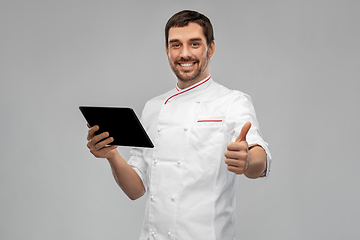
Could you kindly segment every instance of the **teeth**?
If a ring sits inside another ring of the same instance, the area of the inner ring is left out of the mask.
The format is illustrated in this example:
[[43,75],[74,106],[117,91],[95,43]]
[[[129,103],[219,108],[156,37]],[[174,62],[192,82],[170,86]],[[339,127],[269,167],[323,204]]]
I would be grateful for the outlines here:
[[184,64],[179,64],[184,67],[189,67],[195,64],[193,63],[182,63]]

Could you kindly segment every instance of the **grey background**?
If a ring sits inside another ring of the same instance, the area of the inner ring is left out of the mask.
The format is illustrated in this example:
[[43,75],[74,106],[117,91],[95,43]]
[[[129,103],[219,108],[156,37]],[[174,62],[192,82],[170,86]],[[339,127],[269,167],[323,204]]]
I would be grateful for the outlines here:
[[[359,96],[358,92],[360,43],[359,22],[359,1],[308,0],[274,1],[245,0],[241,1],[95,1],[75,0],[49,1],[1,0],[0,5],[0,184],[0,239],[138,239],[143,218],[144,200],[130,201],[116,185],[106,160],[93,158],[86,147],[87,126],[78,109],[78,105],[132,106],[139,116],[147,100],[174,87],[176,81],[168,65],[164,49],[164,25],[172,14],[183,9],[193,9],[205,13],[211,20],[215,29],[216,51],[211,61],[211,73],[214,79],[228,87],[246,92],[252,96],[264,138],[269,142],[273,157],[271,176],[266,180],[250,180],[240,175],[237,196],[237,239],[301,240],[306,239],[357,239],[360,213],[358,137],[359,133]],[[129,155],[128,148],[119,148],[125,158]]]

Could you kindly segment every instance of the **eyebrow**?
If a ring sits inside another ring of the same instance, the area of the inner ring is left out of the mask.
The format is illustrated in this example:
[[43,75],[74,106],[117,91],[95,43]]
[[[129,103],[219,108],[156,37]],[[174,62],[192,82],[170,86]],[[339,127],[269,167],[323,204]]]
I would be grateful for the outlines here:
[[202,41],[202,38],[191,38],[190,41]]
[[[191,42],[198,41],[202,41],[202,38],[191,38],[189,41]],[[178,39],[173,39],[169,41],[169,43],[180,42],[180,40]]]
[[177,39],[172,39],[174,40],[170,40],[169,43],[179,42],[179,40]]

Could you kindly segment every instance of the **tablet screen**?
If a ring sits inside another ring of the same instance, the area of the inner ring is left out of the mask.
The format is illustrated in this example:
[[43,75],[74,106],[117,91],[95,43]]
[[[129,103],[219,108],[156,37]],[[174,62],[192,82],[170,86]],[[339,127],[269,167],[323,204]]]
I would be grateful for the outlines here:
[[110,145],[128,146],[135,147],[142,147],[153,148],[154,146],[151,141],[149,137],[135,113],[133,109],[124,107],[106,107],[84,106],[78,107],[91,127],[95,125],[99,125],[99,130],[95,134],[97,135],[103,132],[109,132],[110,137],[114,137],[114,141]]

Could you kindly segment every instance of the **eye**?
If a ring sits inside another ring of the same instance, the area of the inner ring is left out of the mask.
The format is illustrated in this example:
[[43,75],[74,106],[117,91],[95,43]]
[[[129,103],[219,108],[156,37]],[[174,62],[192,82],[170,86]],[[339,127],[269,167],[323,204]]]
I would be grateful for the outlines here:
[[176,43],[172,43],[171,46],[171,48],[179,48],[180,46],[180,44]]
[[201,45],[197,42],[195,42],[190,45],[193,47],[199,47]]

